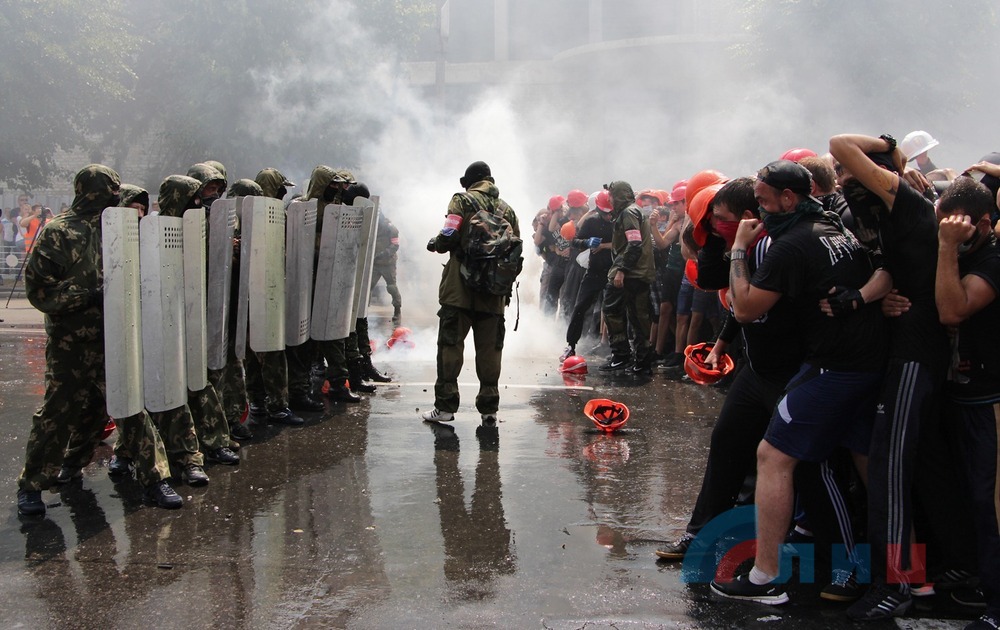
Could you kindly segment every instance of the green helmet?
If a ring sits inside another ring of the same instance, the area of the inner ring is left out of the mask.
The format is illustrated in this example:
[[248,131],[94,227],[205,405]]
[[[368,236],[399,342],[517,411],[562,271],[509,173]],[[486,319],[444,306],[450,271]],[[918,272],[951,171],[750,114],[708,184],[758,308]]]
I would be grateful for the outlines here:
[[316,199],[322,199],[324,192],[330,184],[336,181],[335,178],[336,172],[331,167],[323,165],[318,165],[313,170],[311,174],[305,199],[307,200]]
[[256,176],[255,181],[260,187],[264,191],[264,195],[271,198],[280,199],[279,192],[282,187],[286,188],[291,188],[296,185],[287,179],[281,172],[274,168],[264,168]]
[[144,189],[130,184],[122,184],[120,187],[120,198],[119,207],[127,207],[133,203],[139,203],[143,205],[148,209],[150,205],[150,200],[148,192]]
[[187,176],[198,180],[203,187],[211,182],[218,182],[223,191],[227,186],[227,181],[225,175],[212,166],[206,163],[197,163],[188,168]]
[[222,176],[224,180],[228,181],[228,176],[226,167],[220,162],[215,160],[205,160],[204,163],[216,169]]

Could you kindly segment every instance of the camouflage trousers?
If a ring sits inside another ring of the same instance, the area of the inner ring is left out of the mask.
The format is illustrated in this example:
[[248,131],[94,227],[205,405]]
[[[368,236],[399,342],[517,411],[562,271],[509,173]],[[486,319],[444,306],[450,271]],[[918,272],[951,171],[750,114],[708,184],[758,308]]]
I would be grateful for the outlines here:
[[460,402],[459,396],[458,377],[463,367],[465,338],[472,329],[475,347],[475,365],[480,387],[476,400],[476,409],[483,414],[497,413],[499,403],[498,382],[501,370],[502,351],[505,337],[505,321],[503,315],[474,311],[443,305],[438,312],[439,324],[437,359],[437,375],[435,385],[435,407],[440,410],[454,413],[458,410]]
[[355,332],[351,332],[345,343],[345,353],[346,359],[349,364],[355,361],[371,355],[371,349],[368,322],[367,318],[358,318],[356,321],[356,328]]
[[[82,467],[89,463],[108,419],[105,400],[104,361],[103,343],[72,344],[68,349],[50,338],[46,344],[45,395],[42,404],[34,415],[27,443],[24,467],[18,479],[18,488],[26,490],[44,490],[52,485],[62,465]],[[120,421],[127,430],[122,432],[136,454],[137,474],[144,485],[169,477],[163,444],[143,412],[141,420],[136,416]]]
[[229,434],[229,427],[220,396],[210,381],[207,386],[201,390],[196,392],[188,391],[188,404],[202,451],[211,451],[224,447],[228,447],[230,443]]
[[615,358],[626,358],[632,356],[632,349],[629,342],[629,330],[631,326],[636,362],[642,362],[648,360],[651,350],[649,338],[651,324],[650,309],[650,285],[640,280],[626,278],[622,288],[617,288],[610,282],[606,285],[603,312],[609,335],[609,341]]
[[386,290],[391,298],[391,304],[397,312],[401,307],[401,295],[398,288],[396,277],[396,263],[378,263],[376,262],[373,267],[371,286],[374,288],[380,279],[384,277]]
[[181,467],[191,464],[204,466],[204,458],[199,446],[199,441],[191,411],[186,404],[164,412],[151,412],[150,415],[162,438],[170,465]]
[[228,427],[232,427],[235,423],[239,423],[246,409],[247,401],[247,385],[244,376],[243,362],[233,356],[228,359],[225,367],[219,370],[208,370],[208,377],[209,381],[219,396]]
[[269,412],[281,411],[289,406],[289,369],[284,351],[277,351],[256,353],[248,350],[246,361],[246,381],[249,398],[256,403],[266,402],[266,407]]

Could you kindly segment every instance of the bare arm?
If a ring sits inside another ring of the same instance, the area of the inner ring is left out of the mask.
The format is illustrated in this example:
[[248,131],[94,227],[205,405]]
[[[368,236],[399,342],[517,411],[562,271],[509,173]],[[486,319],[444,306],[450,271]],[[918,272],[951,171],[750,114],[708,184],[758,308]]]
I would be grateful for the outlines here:
[[996,298],[996,290],[982,278],[972,274],[960,277],[958,262],[958,245],[972,236],[976,229],[967,215],[954,215],[946,218],[939,223],[939,245],[935,287],[935,299],[941,323],[945,325],[958,325],[984,308]]
[[[881,138],[852,134],[845,134],[832,137],[829,144],[830,152],[857,180],[883,200],[891,211],[898,190],[900,178],[897,174],[879,167],[865,154],[889,151],[889,143]],[[906,162],[899,148],[894,151],[893,160],[901,173]]]

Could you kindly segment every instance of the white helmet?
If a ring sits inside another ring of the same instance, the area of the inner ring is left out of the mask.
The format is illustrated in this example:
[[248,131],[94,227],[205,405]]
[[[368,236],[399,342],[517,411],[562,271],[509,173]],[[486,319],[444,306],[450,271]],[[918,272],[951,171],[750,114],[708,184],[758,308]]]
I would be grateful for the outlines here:
[[907,134],[899,145],[900,149],[906,157],[907,161],[911,161],[920,155],[925,153],[940,143],[925,131],[919,130]]

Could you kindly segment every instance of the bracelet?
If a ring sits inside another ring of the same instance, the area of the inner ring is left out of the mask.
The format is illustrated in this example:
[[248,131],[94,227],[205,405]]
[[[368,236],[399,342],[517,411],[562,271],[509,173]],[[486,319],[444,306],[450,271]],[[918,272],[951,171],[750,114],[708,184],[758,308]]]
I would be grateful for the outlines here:
[[747,251],[744,249],[734,249],[730,251],[730,257],[731,261],[743,260],[745,261],[747,257]]
[[888,134],[883,134],[878,137],[885,141],[889,147],[888,150],[889,153],[893,152],[897,146],[897,142],[894,137]]

